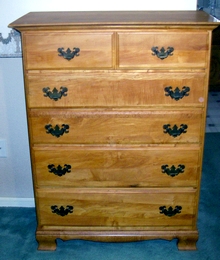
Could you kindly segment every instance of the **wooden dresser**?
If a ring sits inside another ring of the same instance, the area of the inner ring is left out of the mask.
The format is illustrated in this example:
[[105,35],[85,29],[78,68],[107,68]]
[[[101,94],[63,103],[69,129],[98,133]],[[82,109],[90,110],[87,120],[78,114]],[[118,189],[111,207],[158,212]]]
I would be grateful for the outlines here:
[[21,30],[22,37],[24,72],[32,167],[38,225],[36,236],[40,250],[55,250],[57,237],[63,240],[74,239],[85,239],[97,241],[133,241],[149,239],[178,239],[178,248],[182,250],[195,250],[198,237],[197,221],[205,127],[211,40],[212,30],[219,25],[203,11],[164,12],[126,11],[119,12],[43,12],[29,13],[8,26]]

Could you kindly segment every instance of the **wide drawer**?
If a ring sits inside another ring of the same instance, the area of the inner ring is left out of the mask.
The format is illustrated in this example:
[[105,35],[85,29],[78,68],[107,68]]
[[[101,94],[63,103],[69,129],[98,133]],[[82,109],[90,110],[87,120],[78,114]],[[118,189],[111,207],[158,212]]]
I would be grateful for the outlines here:
[[63,143],[82,144],[121,144],[174,143],[200,143],[200,136],[202,120],[202,110],[187,111],[157,110],[125,110],[95,110],[53,109],[32,109],[29,114],[31,125],[32,139],[33,143],[55,143],[59,144]]
[[151,73],[128,73],[110,72],[112,73],[96,72],[91,73],[85,72],[72,72],[68,71],[64,72],[54,71],[41,71],[37,72],[28,73],[26,83],[28,104],[30,108],[47,107],[113,107],[145,106],[162,105],[179,107],[180,106],[204,106],[205,96],[204,90],[205,82],[205,73]]
[[93,146],[68,146],[64,147],[49,146],[45,147],[36,147],[32,148],[33,164],[35,183],[38,187],[47,186],[53,187],[57,186],[80,187],[129,187],[164,186],[192,186],[196,187],[198,180],[198,167],[200,151],[198,147],[191,148],[185,147],[133,147],[127,146],[123,147],[119,146],[114,147],[108,146],[99,147]]
[[192,189],[155,189],[151,189],[64,189],[57,189],[53,190],[47,189],[41,189],[37,190],[36,195],[38,207],[38,216],[39,226],[63,226],[100,227],[110,228],[152,226],[193,226],[195,219],[196,190]]
[[201,67],[205,68],[208,61],[208,48],[209,34],[206,32],[183,32],[175,31],[171,32],[167,31],[161,32],[122,32],[118,33],[118,45],[119,51],[118,64],[119,68],[178,68]]
[[104,32],[100,33],[94,32],[70,32],[56,31],[54,32],[25,32],[23,37],[24,45],[24,51],[26,63],[26,69],[31,69],[56,68],[60,69],[67,68],[87,68],[91,69],[98,68],[112,68],[113,62],[112,39],[113,33],[109,32]]

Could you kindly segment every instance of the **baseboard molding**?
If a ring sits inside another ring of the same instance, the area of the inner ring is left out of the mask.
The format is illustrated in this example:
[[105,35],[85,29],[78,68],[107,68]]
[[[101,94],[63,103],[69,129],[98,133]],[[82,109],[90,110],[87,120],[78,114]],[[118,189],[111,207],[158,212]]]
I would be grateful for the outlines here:
[[35,207],[35,205],[34,198],[12,198],[0,197],[0,207]]

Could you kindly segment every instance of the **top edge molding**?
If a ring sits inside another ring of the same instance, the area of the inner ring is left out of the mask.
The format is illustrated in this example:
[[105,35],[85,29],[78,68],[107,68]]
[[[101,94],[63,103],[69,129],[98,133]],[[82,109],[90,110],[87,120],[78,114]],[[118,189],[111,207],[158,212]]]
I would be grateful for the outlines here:
[[148,28],[152,27],[163,28],[173,27],[180,28],[186,28],[198,26],[202,27],[213,28],[217,27],[220,23],[213,17],[202,11],[78,11],[76,12],[31,12],[23,16],[10,24],[9,25],[10,28],[15,28],[19,30],[27,30],[28,28],[35,29],[33,28],[39,29],[47,27],[52,29],[56,27],[63,28],[63,27],[74,28],[99,28],[120,28],[125,25],[131,28],[142,27]]

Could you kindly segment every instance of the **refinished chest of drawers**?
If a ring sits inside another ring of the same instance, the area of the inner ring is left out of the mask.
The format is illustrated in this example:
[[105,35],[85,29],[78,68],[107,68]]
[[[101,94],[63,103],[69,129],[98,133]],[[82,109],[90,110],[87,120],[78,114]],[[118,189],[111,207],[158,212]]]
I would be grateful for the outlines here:
[[195,250],[199,232],[196,227],[201,175],[209,73],[210,51],[212,30],[219,25],[203,11],[168,12],[119,11],[117,12],[49,12],[29,13],[8,26],[21,30],[22,40],[25,86],[32,166],[38,226],[36,236],[40,250],[55,250],[57,237],[63,240],[74,239],[85,239],[97,241],[133,241],[149,239],[178,239],[178,248],[182,250]]

